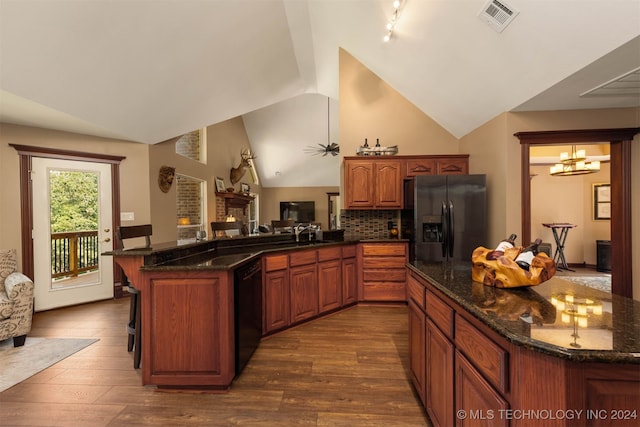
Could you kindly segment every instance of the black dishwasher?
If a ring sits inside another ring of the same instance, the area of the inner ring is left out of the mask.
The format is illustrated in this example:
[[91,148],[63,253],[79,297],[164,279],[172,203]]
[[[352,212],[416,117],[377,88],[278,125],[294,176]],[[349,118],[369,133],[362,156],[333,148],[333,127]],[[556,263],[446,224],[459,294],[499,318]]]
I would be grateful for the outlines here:
[[243,369],[259,344],[262,333],[262,287],[261,260],[258,258],[236,269],[234,273],[234,309],[235,331],[235,375],[237,376]]

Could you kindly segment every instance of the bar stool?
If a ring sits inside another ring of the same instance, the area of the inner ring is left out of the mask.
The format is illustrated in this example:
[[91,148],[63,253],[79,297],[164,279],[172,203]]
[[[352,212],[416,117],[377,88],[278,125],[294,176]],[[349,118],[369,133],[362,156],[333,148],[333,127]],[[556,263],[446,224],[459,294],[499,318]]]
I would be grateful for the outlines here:
[[[130,303],[130,311],[129,320],[126,326],[128,336],[127,351],[129,352],[134,351],[134,361],[133,363],[134,369],[139,369],[141,360],[141,298],[140,291],[131,283],[126,275],[122,272],[122,287],[126,286],[131,296]],[[145,248],[150,248],[150,237],[152,234],[152,227],[150,223],[145,225],[119,227],[116,234],[118,249],[124,249],[123,240],[132,238],[145,237]]]

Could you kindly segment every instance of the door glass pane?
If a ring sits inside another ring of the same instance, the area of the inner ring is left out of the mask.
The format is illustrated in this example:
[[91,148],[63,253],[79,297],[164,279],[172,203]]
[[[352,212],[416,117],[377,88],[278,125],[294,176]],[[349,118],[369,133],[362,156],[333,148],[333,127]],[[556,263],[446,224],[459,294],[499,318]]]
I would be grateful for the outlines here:
[[52,289],[74,286],[78,285],[79,278],[84,284],[92,274],[97,276],[99,265],[99,248],[98,235],[99,213],[99,174],[95,172],[50,169],[49,176],[50,217],[51,241],[51,267]]

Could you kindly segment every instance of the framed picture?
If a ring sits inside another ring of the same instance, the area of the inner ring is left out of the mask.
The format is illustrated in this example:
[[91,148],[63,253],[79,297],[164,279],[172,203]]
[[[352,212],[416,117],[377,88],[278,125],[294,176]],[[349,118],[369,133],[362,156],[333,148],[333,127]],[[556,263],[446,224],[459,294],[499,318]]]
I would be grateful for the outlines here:
[[249,185],[245,183],[241,183],[241,191],[239,191],[243,194],[248,194],[250,190],[250,186]]
[[604,183],[600,184],[593,184],[593,210],[594,220],[610,220],[611,216],[611,188],[610,183]]
[[225,192],[226,190],[224,179],[219,177],[217,177],[215,178],[216,190],[218,192]]

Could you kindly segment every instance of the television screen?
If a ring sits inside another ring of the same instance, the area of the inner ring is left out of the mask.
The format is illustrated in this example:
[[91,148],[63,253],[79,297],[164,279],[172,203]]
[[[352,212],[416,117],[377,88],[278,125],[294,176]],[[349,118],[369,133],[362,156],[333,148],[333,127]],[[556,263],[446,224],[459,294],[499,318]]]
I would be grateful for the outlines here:
[[291,219],[298,223],[304,223],[315,222],[315,202],[311,201],[291,201],[287,202],[280,202],[280,220],[286,220]]

